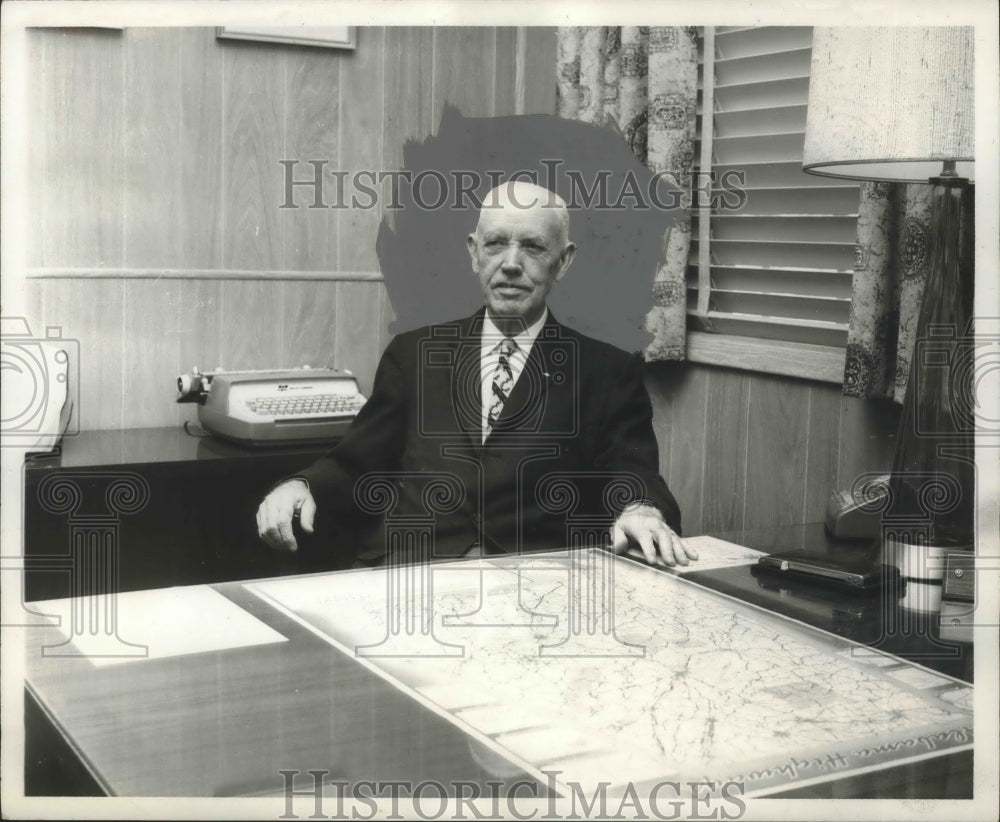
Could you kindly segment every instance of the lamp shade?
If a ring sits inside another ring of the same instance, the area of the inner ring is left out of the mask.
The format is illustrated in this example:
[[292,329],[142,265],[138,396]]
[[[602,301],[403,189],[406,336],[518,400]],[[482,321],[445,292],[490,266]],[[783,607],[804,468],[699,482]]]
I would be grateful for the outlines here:
[[803,166],[804,171],[825,176],[897,182],[924,182],[941,174],[943,161],[956,161],[957,176],[972,180],[974,151],[973,27],[816,27],[814,31]]

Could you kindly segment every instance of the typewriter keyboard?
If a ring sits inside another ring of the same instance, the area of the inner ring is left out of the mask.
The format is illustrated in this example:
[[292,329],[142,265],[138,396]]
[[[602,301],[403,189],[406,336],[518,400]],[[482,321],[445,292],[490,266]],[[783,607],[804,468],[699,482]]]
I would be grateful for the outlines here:
[[323,415],[330,416],[355,414],[364,404],[364,398],[358,394],[316,394],[299,397],[271,397],[254,399],[247,402],[249,409],[259,415],[275,417],[306,417],[314,415]]

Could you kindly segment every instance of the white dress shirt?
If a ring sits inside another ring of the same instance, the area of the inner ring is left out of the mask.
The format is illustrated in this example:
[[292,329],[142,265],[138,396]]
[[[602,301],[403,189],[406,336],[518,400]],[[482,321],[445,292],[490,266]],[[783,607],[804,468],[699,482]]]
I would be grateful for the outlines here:
[[[492,382],[499,360],[499,345],[506,337],[496,326],[487,307],[482,328],[481,354],[482,442],[486,441],[490,431],[488,424],[488,413],[493,401]],[[508,360],[513,378],[512,386],[516,384],[536,339],[547,319],[548,314],[547,307],[538,320],[512,338],[517,347]]]

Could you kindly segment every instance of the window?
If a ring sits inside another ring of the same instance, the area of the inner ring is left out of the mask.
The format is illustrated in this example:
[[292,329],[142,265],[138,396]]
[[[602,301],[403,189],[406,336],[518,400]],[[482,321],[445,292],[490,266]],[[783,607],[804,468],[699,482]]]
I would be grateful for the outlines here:
[[[713,202],[695,210],[688,272],[689,360],[841,382],[850,306],[858,204],[858,183],[806,175],[801,169],[811,58],[812,27],[705,27],[701,40],[701,75],[695,164],[698,171],[713,171]],[[737,210],[732,189],[738,185],[747,197]]]

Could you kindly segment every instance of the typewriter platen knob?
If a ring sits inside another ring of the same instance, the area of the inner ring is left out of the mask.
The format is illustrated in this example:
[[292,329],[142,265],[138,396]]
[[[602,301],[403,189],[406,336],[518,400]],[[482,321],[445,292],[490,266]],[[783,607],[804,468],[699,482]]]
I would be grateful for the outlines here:
[[177,377],[177,387],[179,394],[178,402],[196,402],[205,388],[205,381],[201,375],[197,373],[183,374]]

